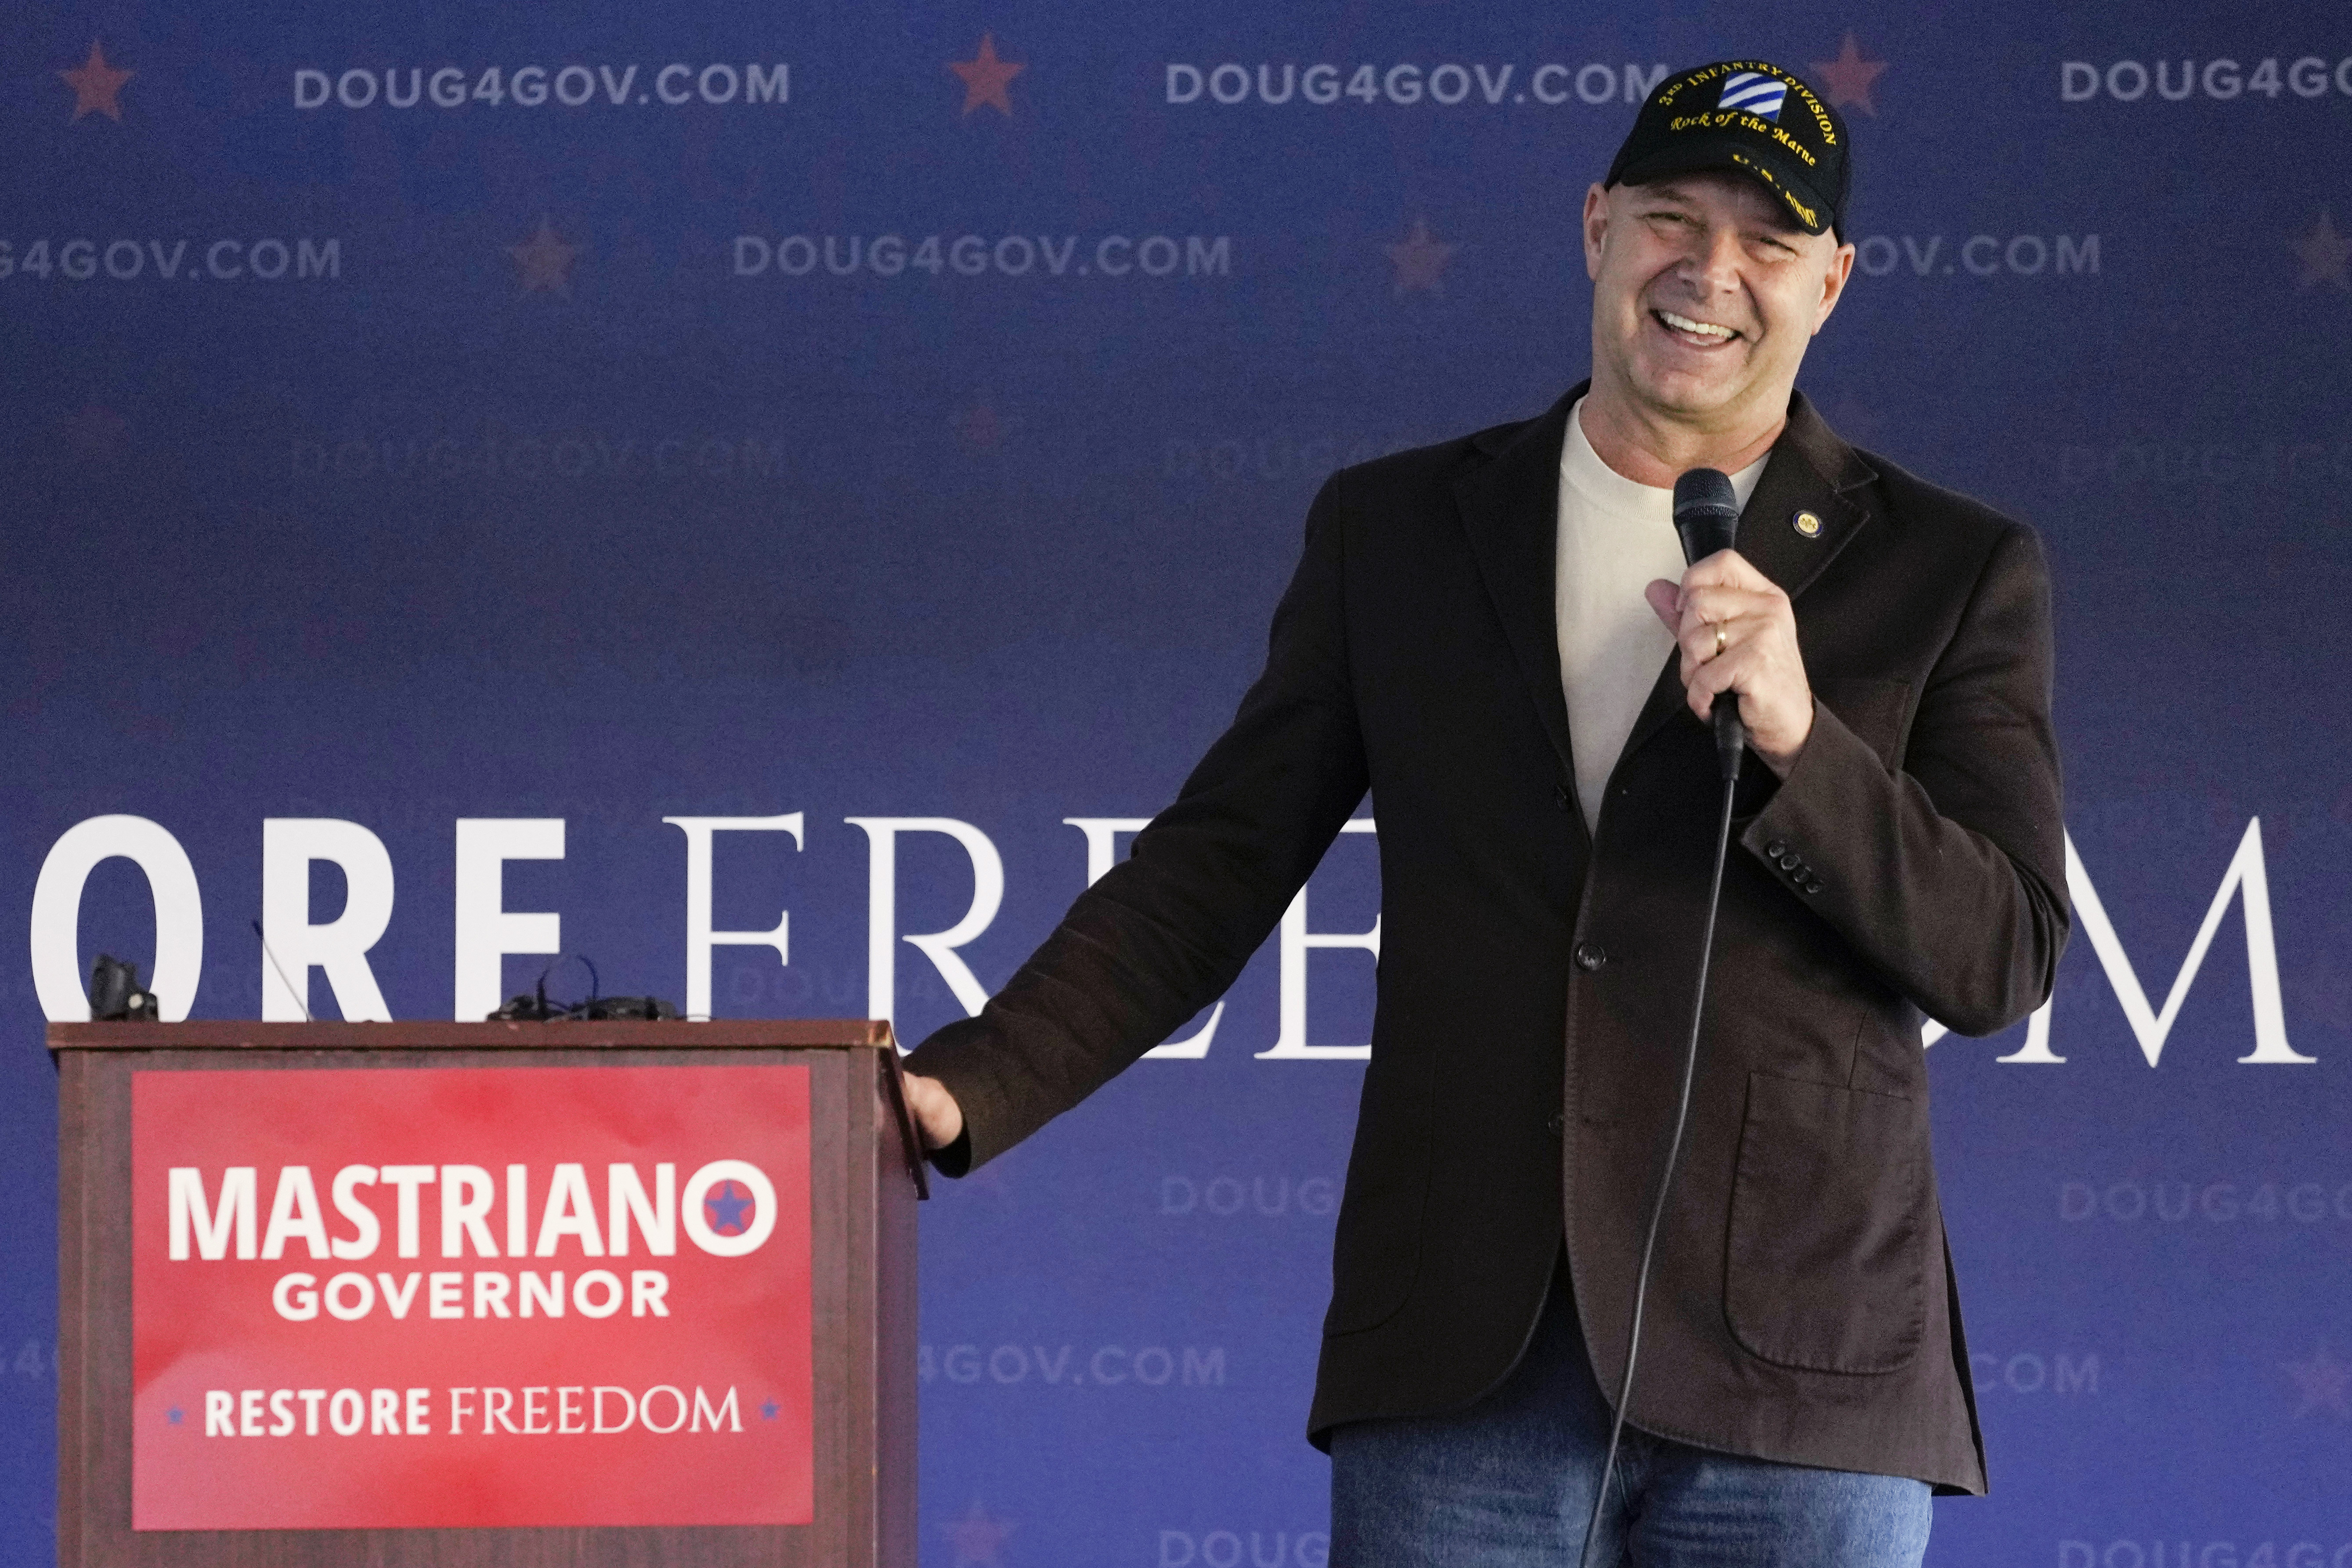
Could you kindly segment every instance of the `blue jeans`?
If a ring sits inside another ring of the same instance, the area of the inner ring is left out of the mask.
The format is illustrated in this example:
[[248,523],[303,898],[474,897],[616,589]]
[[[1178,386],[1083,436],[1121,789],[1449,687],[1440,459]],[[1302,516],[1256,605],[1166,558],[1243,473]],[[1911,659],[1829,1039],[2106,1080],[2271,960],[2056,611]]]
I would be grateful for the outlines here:
[[[1558,1272],[1526,1357],[1501,1385],[1458,1415],[1349,1423],[1333,1431],[1331,1568],[1577,1568],[1604,1456],[1611,1412],[1590,1369],[1565,1268]],[[1931,1520],[1930,1489],[1916,1479],[1805,1468],[1711,1451],[1638,1432],[1626,1427],[1593,1561],[1611,1568],[1917,1568],[1925,1552]]]

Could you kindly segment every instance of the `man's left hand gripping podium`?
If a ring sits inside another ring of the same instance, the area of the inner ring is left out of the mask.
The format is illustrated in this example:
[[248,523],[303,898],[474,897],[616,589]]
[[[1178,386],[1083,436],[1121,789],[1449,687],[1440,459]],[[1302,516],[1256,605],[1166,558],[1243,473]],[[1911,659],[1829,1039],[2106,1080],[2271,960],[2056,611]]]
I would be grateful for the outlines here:
[[58,1559],[60,1564],[319,1565],[719,1568],[751,1564],[915,1565],[917,1210],[926,1179],[888,1024],[862,1021],[51,1025],[60,1105]]

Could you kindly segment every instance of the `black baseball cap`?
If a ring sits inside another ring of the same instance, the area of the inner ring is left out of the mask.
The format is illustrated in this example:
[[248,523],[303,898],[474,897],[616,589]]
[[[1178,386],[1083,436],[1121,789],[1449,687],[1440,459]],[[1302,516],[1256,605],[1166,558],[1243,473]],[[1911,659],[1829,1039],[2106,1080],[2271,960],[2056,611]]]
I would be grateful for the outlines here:
[[1783,202],[1799,226],[1814,235],[1840,227],[1850,190],[1849,142],[1843,119],[1796,75],[1770,62],[1732,59],[1671,75],[1649,95],[1602,183],[1642,184],[1699,170],[1735,169],[1755,177]]

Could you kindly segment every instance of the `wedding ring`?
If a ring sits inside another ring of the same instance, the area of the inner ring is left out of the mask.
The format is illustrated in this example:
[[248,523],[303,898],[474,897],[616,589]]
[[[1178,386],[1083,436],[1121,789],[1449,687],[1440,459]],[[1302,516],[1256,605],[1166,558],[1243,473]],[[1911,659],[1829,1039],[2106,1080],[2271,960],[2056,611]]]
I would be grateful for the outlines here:
[[1716,637],[1715,657],[1721,657],[1727,644],[1727,636],[1724,623],[1713,623]]

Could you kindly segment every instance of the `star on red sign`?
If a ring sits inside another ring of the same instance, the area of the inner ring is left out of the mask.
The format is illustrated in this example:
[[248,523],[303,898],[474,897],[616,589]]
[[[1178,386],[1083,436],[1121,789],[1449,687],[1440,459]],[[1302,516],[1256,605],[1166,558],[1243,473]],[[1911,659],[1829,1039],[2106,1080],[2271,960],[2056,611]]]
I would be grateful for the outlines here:
[[748,1230],[756,1203],[730,1179],[721,1183],[718,1191],[705,1199],[707,1219],[715,1234],[724,1237],[740,1236]]
[[1840,56],[1835,60],[1814,62],[1812,68],[1824,88],[1831,107],[1854,107],[1875,118],[1875,110],[1872,96],[1872,83],[1888,67],[1885,61],[1866,59],[1861,53],[1854,34],[1850,31],[1845,35]]
[[1012,79],[1026,68],[1025,64],[1003,61],[997,57],[991,34],[984,34],[973,60],[949,62],[947,68],[959,76],[966,86],[961,113],[968,117],[978,106],[990,105],[1009,117],[1013,113],[1006,89]]
[[1432,236],[1423,218],[1416,217],[1405,240],[1382,247],[1396,268],[1392,293],[1400,298],[1410,289],[1424,289],[1443,298],[1442,274],[1457,247],[1437,241]]
[[2335,1361],[2322,1342],[2308,1362],[2281,1363],[2296,1383],[2300,1401],[2296,1413],[2298,1417],[2325,1408],[2342,1417],[2352,1417],[2352,1400],[2347,1400],[2347,1394],[2352,1394],[2352,1367]]
[[505,247],[520,267],[521,286],[525,293],[547,289],[569,298],[568,275],[581,247],[565,243],[552,228],[551,220],[543,216],[536,233],[527,242]]
[[2347,271],[2347,263],[2352,261],[2352,240],[2337,233],[2333,226],[2332,215],[2324,208],[2315,226],[2294,247],[2303,264],[2297,286],[2306,289],[2326,281],[2347,291],[2352,291],[2352,271]]
[[1001,1568],[1000,1547],[1014,1528],[1008,1522],[989,1518],[978,1499],[974,1500],[967,1515],[940,1527],[954,1550],[954,1568]]
[[76,100],[74,121],[93,111],[100,113],[120,123],[121,115],[117,95],[123,85],[137,73],[133,70],[113,68],[106,62],[100,42],[94,39],[88,60],[79,68],[60,70],[57,73],[74,89]]

